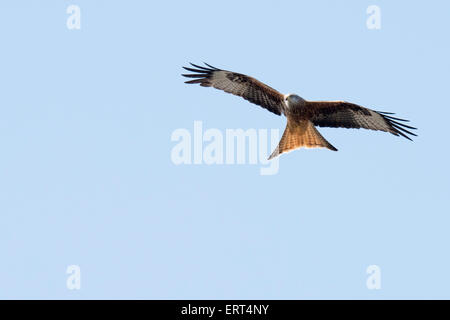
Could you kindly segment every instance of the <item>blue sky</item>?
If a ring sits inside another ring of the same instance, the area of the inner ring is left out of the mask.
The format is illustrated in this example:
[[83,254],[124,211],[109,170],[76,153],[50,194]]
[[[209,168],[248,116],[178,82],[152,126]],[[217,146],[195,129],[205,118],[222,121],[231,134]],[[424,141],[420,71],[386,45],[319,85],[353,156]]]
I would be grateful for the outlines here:
[[[448,201],[450,183],[447,121],[450,115],[447,95],[450,70],[449,18],[450,4],[444,1],[305,1],[203,1],[54,1],[2,1],[0,5],[1,62],[0,129],[0,298],[123,299],[259,299],[335,299],[450,298],[449,218]],[[284,128],[286,120],[234,96],[210,89],[185,85],[181,67],[189,62],[200,63],[205,61],[218,67],[251,75],[284,93],[296,93],[308,100],[346,100],[379,110],[395,112],[420,129],[414,142],[381,132],[323,128],[319,130],[340,152],[324,150],[299,150],[280,157],[278,175],[260,176],[259,165],[175,165],[171,160],[171,134],[180,127],[192,131],[194,120],[202,121],[204,127],[222,130],[238,128]],[[68,30],[66,7],[75,4],[81,9],[81,30]],[[377,264],[381,271],[381,290],[368,290],[366,267]],[[69,290],[66,285],[68,265],[81,267],[81,290]],[[366,8],[376,4],[381,10],[381,30],[368,30]]]

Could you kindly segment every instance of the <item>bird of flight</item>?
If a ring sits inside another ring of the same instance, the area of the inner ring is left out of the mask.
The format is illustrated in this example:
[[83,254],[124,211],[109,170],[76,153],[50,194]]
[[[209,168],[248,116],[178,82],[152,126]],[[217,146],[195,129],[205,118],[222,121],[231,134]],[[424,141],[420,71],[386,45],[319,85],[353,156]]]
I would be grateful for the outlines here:
[[285,115],[287,119],[287,125],[278,146],[269,157],[269,160],[284,153],[301,147],[312,148],[322,147],[337,151],[318,131],[314,126],[325,127],[360,128],[389,132],[394,135],[411,139],[408,135],[417,136],[406,129],[417,129],[403,123],[409,120],[392,117],[393,113],[376,111],[351,103],[343,101],[308,101],[295,94],[285,95],[252,77],[242,74],[219,69],[205,63],[206,67],[196,65],[191,63],[191,67],[182,67],[191,73],[182,76],[194,79],[184,82],[190,84],[199,84],[205,87],[213,87],[241,97],[278,115]]

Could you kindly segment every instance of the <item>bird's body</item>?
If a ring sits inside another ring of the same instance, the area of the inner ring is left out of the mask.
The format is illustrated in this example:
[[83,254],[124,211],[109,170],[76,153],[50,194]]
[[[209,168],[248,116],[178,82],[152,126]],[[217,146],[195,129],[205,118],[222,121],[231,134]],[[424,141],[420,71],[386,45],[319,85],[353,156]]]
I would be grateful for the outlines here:
[[194,68],[182,67],[194,74],[183,74],[183,76],[196,79],[185,82],[191,84],[199,84],[206,87],[213,87],[241,97],[278,115],[285,115],[287,119],[287,125],[279,144],[268,159],[271,159],[285,152],[302,147],[313,148],[322,147],[337,151],[318,131],[314,126],[327,127],[360,128],[383,131],[412,140],[406,134],[416,135],[406,129],[417,129],[402,123],[408,120],[391,117],[392,113],[379,112],[351,103],[343,101],[308,101],[295,94],[284,95],[263,83],[251,77],[242,74],[219,69],[211,66],[203,67],[191,64]]

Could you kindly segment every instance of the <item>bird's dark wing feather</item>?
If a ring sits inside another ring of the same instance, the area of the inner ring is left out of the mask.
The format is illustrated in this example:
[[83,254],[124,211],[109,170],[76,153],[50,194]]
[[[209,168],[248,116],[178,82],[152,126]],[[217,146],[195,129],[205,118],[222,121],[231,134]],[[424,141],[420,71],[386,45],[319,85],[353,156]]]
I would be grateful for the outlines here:
[[187,81],[184,83],[193,84],[199,84],[205,87],[212,87],[241,97],[270,111],[278,115],[284,114],[284,96],[276,90],[257,80],[246,75],[219,69],[211,66],[205,63],[206,67],[191,64],[193,68],[183,67],[186,70],[193,73],[183,74],[184,77],[193,78],[195,79]]
[[414,130],[417,129],[403,123],[409,121],[393,117],[391,113],[376,111],[354,104],[343,101],[310,101],[305,108],[309,114],[309,116],[314,125],[324,127],[362,128],[389,132],[397,136],[402,136],[410,140],[412,139],[407,135],[416,136],[416,134],[407,129]]

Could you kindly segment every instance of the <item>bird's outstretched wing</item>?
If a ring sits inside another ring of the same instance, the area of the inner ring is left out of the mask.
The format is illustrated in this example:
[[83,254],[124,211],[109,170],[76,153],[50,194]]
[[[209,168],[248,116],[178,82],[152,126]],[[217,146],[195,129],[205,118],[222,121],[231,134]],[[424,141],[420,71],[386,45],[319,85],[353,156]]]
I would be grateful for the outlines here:
[[394,113],[376,111],[354,104],[343,101],[308,101],[305,107],[305,111],[309,113],[309,117],[315,126],[326,127],[361,128],[384,131],[397,136],[402,136],[410,140],[412,139],[407,135],[417,136],[407,129],[415,130],[416,128],[404,124],[407,120],[397,118],[392,116]]
[[193,73],[187,74],[183,74],[184,77],[195,78],[194,80],[187,81],[184,83],[193,84],[199,84],[205,87],[213,87],[241,97],[270,111],[278,115],[284,114],[284,96],[276,90],[257,80],[246,75],[219,69],[211,66],[205,63],[206,67],[199,66],[191,63],[194,68],[184,67],[184,69]]

